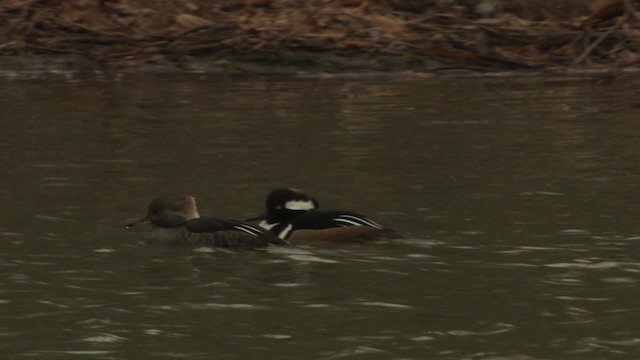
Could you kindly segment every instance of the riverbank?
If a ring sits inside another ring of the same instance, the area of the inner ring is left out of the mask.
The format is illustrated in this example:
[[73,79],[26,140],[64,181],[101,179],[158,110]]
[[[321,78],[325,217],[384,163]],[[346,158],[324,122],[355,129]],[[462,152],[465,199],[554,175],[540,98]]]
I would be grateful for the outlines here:
[[636,41],[640,36],[640,25],[637,14],[630,1],[615,0],[595,1],[589,10],[585,3],[567,1],[564,8],[551,8],[535,1],[433,1],[427,5],[420,1],[343,1],[231,0],[212,5],[204,0],[180,0],[166,1],[151,8],[137,0],[71,1],[45,1],[11,0],[0,5],[0,70],[130,70],[134,69],[245,73],[353,72],[484,73],[520,71],[583,72],[633,71],[638,63]]

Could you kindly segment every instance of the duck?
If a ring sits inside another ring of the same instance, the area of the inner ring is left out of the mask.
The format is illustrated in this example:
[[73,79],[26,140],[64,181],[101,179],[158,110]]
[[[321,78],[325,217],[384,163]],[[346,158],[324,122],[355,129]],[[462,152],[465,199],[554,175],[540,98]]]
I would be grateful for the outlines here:
[[263,247],[271,245],[288,245],[289,242],[258,226],[237,220],[221,219],[200,216],[197,209],[195,197],[187,195],[164,197],[155,198],[148,205],[145,217],[125,226],[128,229],[138,225],[146,224],[150,226],[148,233],[151,242],[157,242],[175,245],[207,246],[216,247],[244,247],[248,248]]
[[398,238],[403,237],[393,230],[366,216],[352,211],[320,208],[318,200],[295,189],[285,188],[277,188],[268,193],[265,203],[266,212],[248,219],[244,221],[259,221],[258,226],[273,233],[281,239],[292,243],[301,242],[360,242]]

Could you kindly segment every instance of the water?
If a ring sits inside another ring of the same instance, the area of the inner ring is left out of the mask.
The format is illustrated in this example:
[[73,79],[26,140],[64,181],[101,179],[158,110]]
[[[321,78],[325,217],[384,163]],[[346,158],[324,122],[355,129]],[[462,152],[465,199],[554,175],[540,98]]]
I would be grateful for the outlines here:
[[[6,359],[635,359],[640,352],[638,286],[640,134],[637,78],[401,79],[341,79],[213,77],[198,75],[129,75],[116,79],[24,79],[0,81],[3,120],[0,153],[5,169],[0,175],[0,351]],[[296,187],[317,197],[324,206],[361,211],[409,236],[395,243],[240,250],[173,248],[144,244],[140,230],[124,230],[124,225],[142,216],[147,202],[158,195],[190,194],[197,197],[201,213],[241,219],[261,211],[267,191],[280,186]]]

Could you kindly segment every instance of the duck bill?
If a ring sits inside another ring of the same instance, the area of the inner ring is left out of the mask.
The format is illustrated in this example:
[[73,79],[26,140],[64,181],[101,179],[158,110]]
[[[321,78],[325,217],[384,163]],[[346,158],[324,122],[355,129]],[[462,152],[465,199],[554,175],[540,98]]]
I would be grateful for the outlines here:
[[125,228],[128,229],[133,227],[137,225],[144,224],[150,224],[152,223],[150,219],[146,218],[143,218],[133,223],[125,225]]
[[243,221],[255,221],[264,220],[268,219],[268,217],[267,213],[263,213],[253,217],[247,218]]

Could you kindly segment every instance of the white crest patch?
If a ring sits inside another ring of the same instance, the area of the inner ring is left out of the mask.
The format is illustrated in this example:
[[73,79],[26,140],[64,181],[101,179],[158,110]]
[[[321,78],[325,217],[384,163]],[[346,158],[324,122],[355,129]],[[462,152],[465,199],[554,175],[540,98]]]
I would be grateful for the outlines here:
[[290,200],[292,201],[287,201],[284,205],[285,208],[289,210],[310,210],[315,209],[315,205],[313,201],[309,200]]

